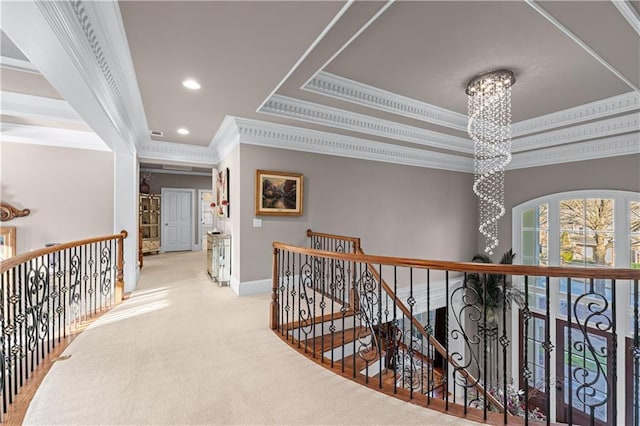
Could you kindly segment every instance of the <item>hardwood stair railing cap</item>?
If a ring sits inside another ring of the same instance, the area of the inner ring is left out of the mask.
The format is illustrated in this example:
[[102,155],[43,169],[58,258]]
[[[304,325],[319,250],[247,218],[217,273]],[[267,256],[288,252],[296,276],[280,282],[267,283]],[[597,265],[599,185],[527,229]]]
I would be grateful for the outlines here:
[[364,263],[371,263],[389,266],[400,266],[447,271],[464,272],[469,272],[510,275],[563,277],[578,278],[595,278],[625,280],[640,280],[640,269],[622,268],[582,268],[570,267],[518,265],[444,261],[374,255],[334,252],[301,247],[279,242],[273,242],[273,248],[277,250],[285,250],[296,253]]
[[118,234],[110,235],[63,243],[48,247],[42,248],[27,252],[21,254],[5,260],[0,261],[0,273],[3,273],[15,267],[32,259],[42,256],[78,246],[116,239],[121,240],[127,238],[128,234],[127,230],[123,230]]

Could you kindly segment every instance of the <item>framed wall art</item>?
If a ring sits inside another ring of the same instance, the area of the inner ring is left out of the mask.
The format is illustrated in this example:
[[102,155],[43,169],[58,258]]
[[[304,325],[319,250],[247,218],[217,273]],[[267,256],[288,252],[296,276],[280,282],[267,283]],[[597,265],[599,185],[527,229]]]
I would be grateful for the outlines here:
[[0,261],[13,257],[16,253],[16,227],[0,227]]
[[230,218],[229,193],[229,168],[225,168],[218,171],[216,179],[216,203],[215,212],[218,217]]
[[303,215],[303,195],[304,183],[302,174],[283,172],[261,170],[257,170],[256,174],[255,207],[255,215],[264,215],[299,216]]

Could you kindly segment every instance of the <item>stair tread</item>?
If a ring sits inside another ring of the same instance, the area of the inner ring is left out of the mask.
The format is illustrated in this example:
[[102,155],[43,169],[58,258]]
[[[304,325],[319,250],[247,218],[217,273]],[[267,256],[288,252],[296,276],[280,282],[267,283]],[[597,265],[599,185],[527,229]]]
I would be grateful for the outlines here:
[[367,335],[368,330],[364,327],[360,326],[356,328],[350,328],[346,330],[339,330],[332,333],[320,336],[309,340],[309,344],[312,348],[315,342],[315,349],[316,353],[321,354],[332,349],[339,347],[345,344],[353,342],[356,338],[356,331],[359,331],[361,336]]

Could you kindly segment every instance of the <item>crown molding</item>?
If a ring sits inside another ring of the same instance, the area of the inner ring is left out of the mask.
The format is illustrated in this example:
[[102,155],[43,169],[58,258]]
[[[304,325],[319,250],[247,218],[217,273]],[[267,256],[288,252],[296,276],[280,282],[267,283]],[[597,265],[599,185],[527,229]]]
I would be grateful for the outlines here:
[[623,133],[634,132],[640,131],[640,115],[636,113],[626,115],[589,123],[577,126],[565,128],[518,139],[512,141],[512,153],[544,148],[556,145],[578,142],[589,139],[601,138]]
[[473,145],[470,139],[452,136],[412,126],[405,125],[395,122],[310,102],[275,94],[264,106],[260,112],[283,117],[291,118],[313,123],[326,125],[336,128],[374,135],[437,148],[467,153],[473,153]]
[[0,123],[0,132],[3,142],[11,142],[58,147],[80,149],[103,151],[111,151],[110,147],[103,142],[98,135],[92,132],[37,126],[9,123]]
[[224,160],[240,142],[240,136],[238,127],[236,123],[236,118],[232,116],[226,116],[218,130],[209,145],[209,148],[215,151],[219,160]]
[[640,133],[634,133],[577,143],[566,146],[560,146],[512,155],[512,160],[507,168],[508,170],[564,163],[627,155],[640,154]]
[[0,91],[0,102],[2,114],[51,120],[82,124],[86,123],[67,102],[63,100],[12,92]]
[[35,74],[40,74],[39,70],[30,62],[25,60],[17,59],[5,56],[0,56],[0,67],[7,69]]
[[628,1],[622,0],[611,0],[614,5],[635,31],[640,36],[640,17],[634,7],[630,5]]
[[147,140],[141,143],[137,153],[140,161],[170,162],[186,163],[197,166],[202,166],[213,167],[219,160],[214,150],[209,149],[208,147],[198,146],[168,142]]
[[473,162],[471,158],[455,155],[428,151],[342,135],[290,126],[235,117],[233,119],[238,129],[239,136],[239,143],[256,145],[322,154],[407,165],[464,172],[472,172]]
[[137,143],[150,138],[143,107],[117,1],[100,2],[66,1],[30,1],[3,3],[4,18],[3,22],[4,30],[57,90],[114,151],[135,153]]
[[548,114],[517,122],[512,125],[512,135],[514,138],[533,133],[537,133],[559,127],[573,125],[582,122],[592,120],[601,119],[606,117],[640,109],[640,94],[637,92],[629,92],[623,94]]
[[202,172],[186,170],[182,171],[178,170],[168,170],[157,168],[140,168],[140,172],[161,174],[181,175],[200,176],[211,177],[213,173],[211,172]]
[[391,92],[333,74],[322,71],[314,76],[302,89],[359,105],[442,126],[465,132],[467,131],[467,116],[462,114]]

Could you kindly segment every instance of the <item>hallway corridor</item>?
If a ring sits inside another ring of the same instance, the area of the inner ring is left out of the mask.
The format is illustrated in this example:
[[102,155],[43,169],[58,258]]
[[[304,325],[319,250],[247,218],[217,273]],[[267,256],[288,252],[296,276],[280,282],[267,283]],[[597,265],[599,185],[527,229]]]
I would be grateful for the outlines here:
[[138,288],[125,302],[95,322],[68,347],[64,354],[69,359],[56,361],[34,398],[25,418],[25,424],[111,424],[116,425],[165,424],[475,424],[388,397],[342,378],[308,360],[291,349],[268,328],[268,309],[270,294],[238,298],[229,287],[220,288],[209,280],[205,270],[205,251],[146,256]]

